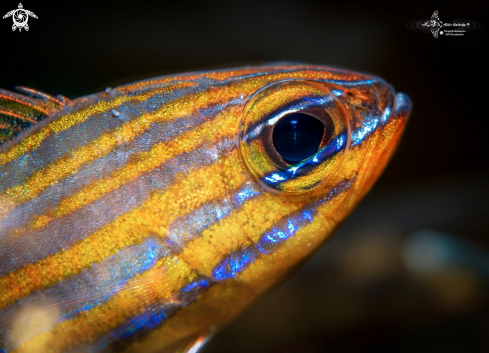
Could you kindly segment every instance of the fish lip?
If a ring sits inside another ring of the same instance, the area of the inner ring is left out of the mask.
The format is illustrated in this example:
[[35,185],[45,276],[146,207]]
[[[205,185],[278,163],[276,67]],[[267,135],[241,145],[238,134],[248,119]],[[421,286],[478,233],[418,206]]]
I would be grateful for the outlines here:
[[395,99],[393,106],[393,110],[390,117],[386,120],[391,120],[400,119],[404,120],[404,124],[406,123],[412,109],[412,101],[408,95],[404,93],[400,92],[396,94]]
[[[403,133],[412,108],[412,100],[404,93],[397,93],[392,104],[392,110],[378,128],[376,132],[379,138],[375,138],[369,141],[369,146],[365,148],[369,151],[365,157],[361,169],[364,172],[357,176],[355,183],[356,185],[355,190],[361,190],[368,191],[379,178],[392,156],[399,146],[400,139]],[[352,209],[354,204],[362,198],[351,198],[350,206]],[[368,154],[373,156],[367,157]]]
[[[399,91],[395,96],[394,101],[392,105],[392,110],[390,114],[386,117],[382,124],[380,128],[380,132],[384,139],[391,140],[396,140],[395,145],[389,147],[391,150],[390,154],[392,155],[399,145],[400,140],[405,129],[407,121],[410,115],[412,108],[412,101],[408,95]],[[395,126],[394,130],[388,126]],[[388,160],[391,158],[389,156]]]

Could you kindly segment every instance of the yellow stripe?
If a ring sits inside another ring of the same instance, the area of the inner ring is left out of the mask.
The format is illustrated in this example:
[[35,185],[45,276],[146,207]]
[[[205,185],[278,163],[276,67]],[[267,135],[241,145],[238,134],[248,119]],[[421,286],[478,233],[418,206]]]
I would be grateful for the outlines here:
[[[209,167],[200,169],[185,176],[176,179],[172,186],[160,193],[155,193],[140,207],[120,216],[113,222],[106,225],[69,249],[61,251],[34,264],[28,265],[0,278],[0,292],[5,294],[1,296],[0,309],[9,305],[20,298],[28,295],[34,291],[55,284],[64,278],[78,273],[85,268],[103,260],[125,247],[138,243],[152,233],[164,236],[172,220],[181,217],[207,202],[225,197],[227,191],[222,182],[221,168],[229,164],[223,163],[221,165],[215,164]],[[245,177],[241,170],[225,170],[228,175],[234,175],[236,185],[243,183]],[[237,159],[236,152],[227,159]],[[233,166],[237,162],[233,162],[228,165]]]
[[[20,143],[13,146],[6,151],[0,154],[0,165],[10,162],[16,158],[32,150],[36,149],[47,136],[66,130],[75,125],[84,122],[90,115],[99,114],[108,111],[127,101],[144,101],[156,94],[162,93],[163,89],[159,89],[136,96],[120,96],[109,102],[101,101],[85,109],[60,117],[47,125],[37,132],[23,139]],[[191,85],[191,83],[182,83],[186,85]]]
[[87,312],[81,314],[72,320],[64,321],[50,330],[37,335],[17,347],[12,353],[31,352],[40,352],[53,353],[62,352],[71,348],[76,345],[93,341],[103,334],[115,328],[128,319],[143,313],[147,308],[147,306],[169,298],[171,294],[193,279],[195,275],[187,265],[176,257],[168,257],[158,261],[154,268],[131,280],[125,285],[123,289],[103,305],[98,306]]

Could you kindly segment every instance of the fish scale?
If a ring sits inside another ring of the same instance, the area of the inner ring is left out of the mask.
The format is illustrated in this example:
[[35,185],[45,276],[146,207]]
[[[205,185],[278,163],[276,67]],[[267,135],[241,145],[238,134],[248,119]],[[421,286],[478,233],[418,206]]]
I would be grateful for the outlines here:
[[[72,101],[21,87],[22,94],[0,90],[0,295],[0,346],[3,352],[173,352],[202,346],[212,334],[240,313],[249,303],[280,280],[298,263],[326,241],[375,182],[390,158],[400,138],[410,110],[410,99],[378,77],[315,65],[270,65],[160,77],[112,89]],[[281,117],[297,111],[332,119],[334,131],[328,131],[314,155],[292,165],[280,158],[267,134]]]

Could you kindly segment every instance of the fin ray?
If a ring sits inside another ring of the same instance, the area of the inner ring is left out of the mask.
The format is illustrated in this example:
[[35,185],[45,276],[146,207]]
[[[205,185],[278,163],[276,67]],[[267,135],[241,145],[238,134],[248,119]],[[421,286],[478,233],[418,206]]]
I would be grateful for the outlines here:
[[17,85],[16,89],[21,93],[17,93],[2,89],[0,89],[0,147],[8,142],[13,140],[18,135],[36,125],[49,116],[59,111],[72,102],[65,97],[59,96],[55,97],[45,93],[29,88]]

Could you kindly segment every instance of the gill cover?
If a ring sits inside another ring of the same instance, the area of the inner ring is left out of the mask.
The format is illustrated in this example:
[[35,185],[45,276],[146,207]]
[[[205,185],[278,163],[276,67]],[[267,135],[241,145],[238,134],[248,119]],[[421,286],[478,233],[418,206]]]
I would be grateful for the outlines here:
[[[268,190],[275,193],[297,194],[312,191],[325,183],[340,165],[350,145],[350,118],[346,109],[336,97],[323,83],[306,80],[284,80],[267,85],[252,95],[246,104],[239,125],[238,136],[239,150],[242,161],[251,177]],[[319,136],[318,143],[314,144],[315,135]],[[292,158],[288,156],[300,156],[302,153],[304,158]],[[302,138],[298,137],[302,133]]]

